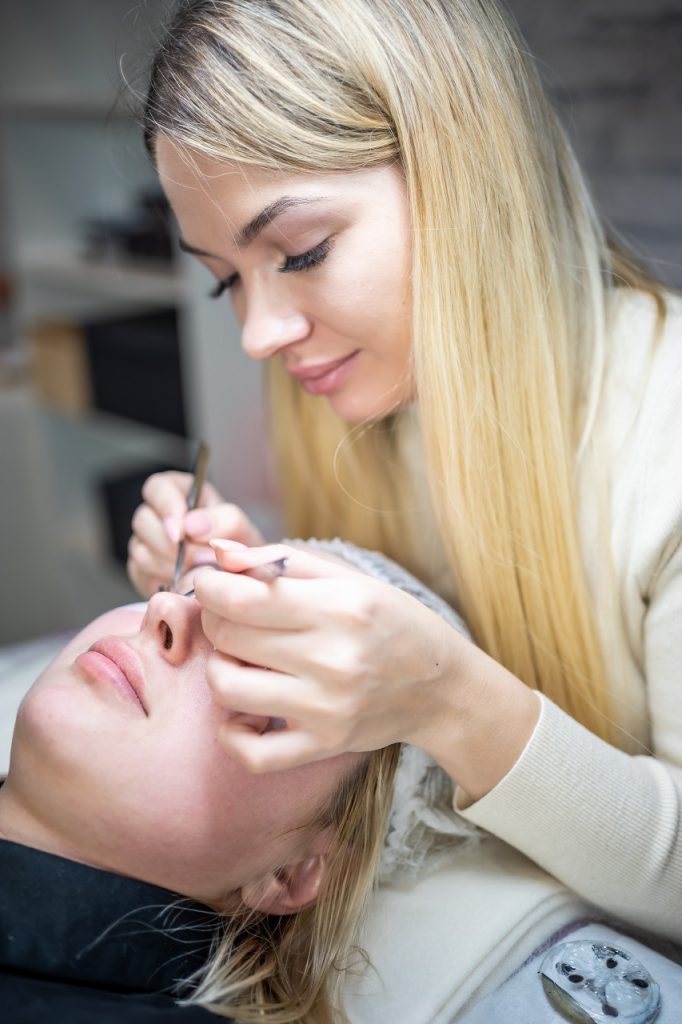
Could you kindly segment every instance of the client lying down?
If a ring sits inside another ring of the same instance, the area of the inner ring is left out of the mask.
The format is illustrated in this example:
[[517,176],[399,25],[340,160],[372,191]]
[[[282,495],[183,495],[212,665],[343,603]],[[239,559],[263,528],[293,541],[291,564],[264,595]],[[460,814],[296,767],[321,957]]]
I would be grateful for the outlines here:
[[[682,971],[675,963],[605,922],[595,924],[594,909],[497,838],[479,833],[452,809],[452,782],[425,754],[410,746],[343,755],[278,772],[254,775],[228,755],[217,735],[227,712],[214,702],[205,674],[212,647],[201,629],[200,606],[193,597],[159,592],[147,604],[110,611],[82,631],[44,672],[24,699],[17,719],[9,775],[0,793],[0,1012],[5,1024],[92,1024],[208,1020],[211,1009],[239,1023],[374,1024],[385,1019],[418,1024],[517,1024],[555,1019],[547,999],[577,985],[575,999],[596,999],[607,967],[608,1006],[626,1020],[672,1024],[682,1001]],[[346,545],[313,544],[406,591],[462,630],[453,611],[392,562]],[[344,971],[360,961],[356,946],[368,949],[373,971]],[[279,727],[276,720],[251,718],[250,726],[264,731]],[[414,883],[373,888],[374,880],[397,881]],[[539,967],[556,976],[540,984]],[[610,957],[604,969],[594,950]]]
[[[199,603],[191,597],[159,592],[145,605],[124,607],[102,615],[76,636],[37,680],[22,703],[16,722],[9,775],[0,793],[0,992],[4,1020],[98,1020],[203,1019],[211,1007],[240,1020],[331,1020],[342,968],[349,958],[380,861],[398,754],[396,746],[368,754],[347,754],[279,773],[254,775],[230,758],[216,737],[225,712],[213,702],[204,671],[212,646],[202,632]],[[449,608],[392,565],[398,582],[454,621]],[[390,564],[378,559],[362,564],[367,571]],[[266,718],[256,724],[264,730],[274,725]]]

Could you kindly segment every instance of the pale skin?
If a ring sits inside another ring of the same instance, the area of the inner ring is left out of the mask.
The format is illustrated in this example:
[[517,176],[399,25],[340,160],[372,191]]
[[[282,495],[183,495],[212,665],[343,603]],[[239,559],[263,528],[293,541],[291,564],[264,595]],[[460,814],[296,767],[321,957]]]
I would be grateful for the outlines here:
[[[514,765],[538,721],[540,706],[536,694],[435,615],[399,590],[305,552],[291,551],[285,577],[270,585],[241,575],[266,557],[280,557],[282,547],[268,548],[242,511],[208,489],[205,507],[186,515],[187,475],[165,474],[148,479],[133,525],[129,564],[132,581],[146,594],[170,579],[178,537],[187,535],[189,561],[208,561],[212,537],[241,543],[213,547],[224,573],[200,571],[195,586],[205,632],[217,649],[207,670],[213,694],[223,706],[285,718],[288,728],[262,736],[247,728],[228,724],[219,733],[225,747],[254,773],[279,770],[347,751],[371,750],[398,741],[413,743],[429,752],[461,787],[460,802],[475,801],[495,786]],[[243,329],[242,345],[252,359],[279,359],[294,377],[332,365],[318,396],[350,423],[376,419],[416,398],[410,371],[409,221],[403,177],[395,164],[340,174],[277,174],[189,155],[161,135],[156,146],[160,179],[178,220],[182,237],[218,279],[229,281],[231,302]],[[236,242],[245,224],[282,195],[314,201],[291,207],[269,222],[246,247]],[[324,259],[306,270],[287,270],[301,254],[329,239],[334,242]],[[237,685],[222,659],[230,655],[270,670],[254,669]],[[338,360],[348,362],[337,376],[332,372]]]
[[[197,600],[168,593],[152,596],[147,607],[132,606],[104,614],[79,633],[45,670],[24,699],[17,718],[8,777],[0,792],[0,837],[119,874],[131,876],[185,895],[226,913],[243,904],[269,913],[288,914],[315,901],[334,838],[327,830],[312,826],[311,819],[360,759],[352,754],[267,776],[255,776],[227,751],[218,739],[221,725],[230,718],[260,733],[270,728],[269,720],[227,711],[213,701],[206,670],[214,649],[201,628],[201,609]],[[223,658],[223,669],[231,668],[235,681],[243,667],[234,659]],[[116,662],[134,682],[139,697],[121,680]]]

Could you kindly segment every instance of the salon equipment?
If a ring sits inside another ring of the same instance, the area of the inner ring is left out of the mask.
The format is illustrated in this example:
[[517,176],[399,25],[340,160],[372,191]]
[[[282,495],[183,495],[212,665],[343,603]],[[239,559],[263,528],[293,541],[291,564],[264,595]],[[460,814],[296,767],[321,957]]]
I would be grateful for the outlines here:
[[618,922],[579,920],[549,938],[512,972],[507,980],[457,1020],[464,1024],[485,1024],[503,1019],[507,1024],[557,1024],[564,1021],[585,1024],[654,1024],[677,1024],[682,997],[682,966],[656,947],[666,943],[653,937],[651,946],[644,935],[637,938],[622,931]]
[[604,1024],[617,1017],[625,1024],[651,1024],[659,1015],[661,1004],[660,987],[640,960],[624,949],[620,941],[615,945],[601,941],[584,939],[560,944],[551,949],[541,964],[540,977],[548,1002],[567,1019],[582,1022],[587,1021]]
[[[193,480],[188,499],[188,511],[192,511],[198,504],[203,486],[209,454],[209,449],[205,442],[201,442],[195,463],[192,471],[193,475]],[[172,592],[176,592],[184,561],[186,542],[183,537],[179,544],[177,556],[172,580],[169,588]]]

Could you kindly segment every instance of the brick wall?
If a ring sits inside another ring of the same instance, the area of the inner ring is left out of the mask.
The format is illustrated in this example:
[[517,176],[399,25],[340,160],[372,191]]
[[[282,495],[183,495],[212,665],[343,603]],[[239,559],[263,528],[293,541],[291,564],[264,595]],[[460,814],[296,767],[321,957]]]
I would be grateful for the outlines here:
[[597,200],[598,208],[647,260],[657,275],[670,284],[682,287],[682,0],[507,0],[538,63],[540,72],[570,133]]

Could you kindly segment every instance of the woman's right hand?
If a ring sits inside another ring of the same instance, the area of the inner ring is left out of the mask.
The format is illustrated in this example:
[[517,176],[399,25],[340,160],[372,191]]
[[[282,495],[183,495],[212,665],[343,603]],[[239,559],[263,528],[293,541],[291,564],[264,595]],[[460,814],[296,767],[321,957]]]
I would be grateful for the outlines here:
[[167,587],[172,579],[180,540],[186,536],[185,568],[215,561],[215,555],[208,542],[212,537],[238,541],[249,546],[262,545],[264,541],[259,531],[238,506],[226,502],[212,485],[206,481],[203,487],[199,506],[189,513],[187,509],[187,499],[192,483],[192,474],[171,471],[152,475],[146,480],[142,490],[143,503],[136,509],[132,521],[132,535],[129,542],[127,570],[132,583],[143,596],[149,597],[162,586]]

